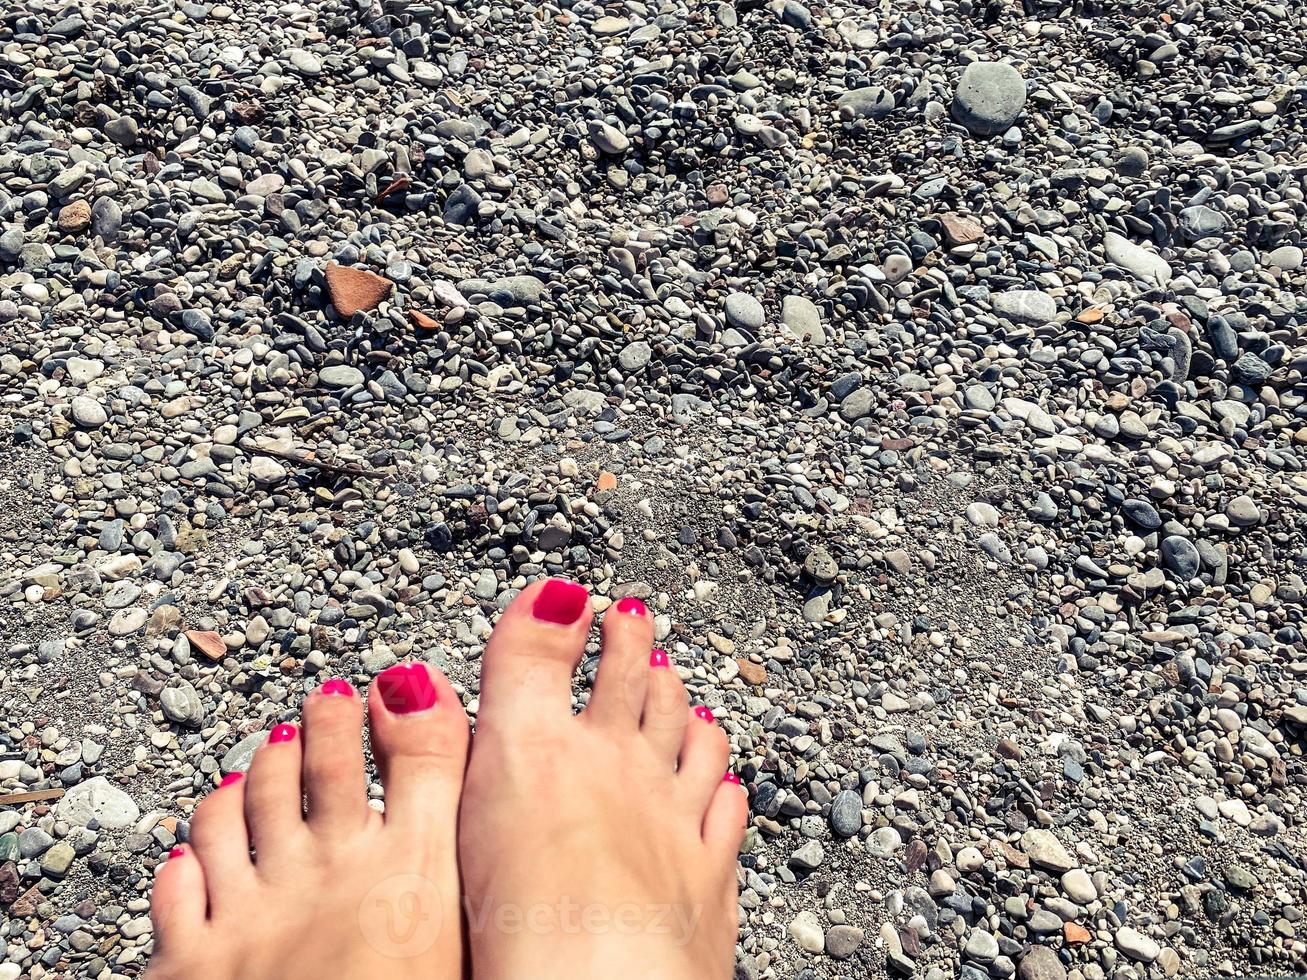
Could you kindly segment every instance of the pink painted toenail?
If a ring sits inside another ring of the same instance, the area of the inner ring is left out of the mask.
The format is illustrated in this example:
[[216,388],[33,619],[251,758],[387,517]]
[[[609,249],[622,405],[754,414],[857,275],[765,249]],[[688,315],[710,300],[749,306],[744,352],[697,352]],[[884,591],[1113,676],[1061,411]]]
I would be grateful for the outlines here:
[[184,847],[174,847],[169,853],[168,857],[171,859],[184,856],[185,852]]
[[723,781],[729,783],[742,786],[742,780],[738,775],[732,772],[728,772],[723,776]]
[[279,743],[291,741],[295,739],[297,732],[296,726],[292,724],[280,724],[273,728],[268,739],[268,743]]
[[243,779],[244,774],[240,772],[232,772],[223,777],[219,785],[220,788],[236,783]]
[[714,715],[712,711],[705,706],[700,706],[695,708],[695,715],[699,718],[707,722],[710,722],[714,721]]
[[588,592],[583,586],[561,579],[549,579],[536,598],[532,610],[533,617],[538,620],[563,625],[570,625],[580,618],[589,602]]
[[377,679],[377,690],[386,708],[393,713],[404,714],[426,711],[437,702],[437,692],[425,667],[420,664],[400,664],[385,670]]
[[617,602],[616,607],[618,612],[642,617],[647,615],[647,607],[641,600],[635,597],[626,597]]
[[660,668],[665,668],[670,666],[670,661],[668,655],[664,650],[655,648],[651,652],[649,663],[651,667]]
[[322,695],[334,695],[352,697],[355,693],[353,687],[346,681],[342,679],[332,679],[323,683],[319,690]]

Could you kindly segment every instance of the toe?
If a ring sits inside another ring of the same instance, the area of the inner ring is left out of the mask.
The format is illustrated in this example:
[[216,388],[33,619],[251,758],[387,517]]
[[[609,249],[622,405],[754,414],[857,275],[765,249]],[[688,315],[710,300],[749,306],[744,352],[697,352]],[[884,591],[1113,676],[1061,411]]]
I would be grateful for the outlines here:
[[649,670],[641,721],[641,731],[668,772],[675,770],[684,738],[687,721],[689,717],[687,692],[666,651],[655,649],[648,658]]
[[535,726],[570,714],[572,676],[581,657],[592,618],[590,598],[583,586],[564,580],[552,578],[530,584],[515,598],[494,628],[483,658],[478,725],[498,726]]
[[271,730],[267,740],[256,753],[246,777],[244,794],[245,816],[260,873],[295,866],[306,836],[301,783],[301,736],[298,726],[291,724],[279,724]]
[[748,795],[734,773],[727,773],[724,778],[719,779],[703,818],[701,834],[705,843],[709,848],[734,862],[747,827],[748,813]]
[[156,954],[183,953],[192,949],[205,923],[207,904],[205,878],[202,866],[190,849],[183,845],[175,848],[157,872],[151,894],[150,915],[154,930]]
[[363,829],[372,813],[366,802],[366,782],[362,741],[362,700],[346,681],[335,679],[326,682],[306,700],[303,710],[303,783],[308,812],[307,823],[315,835],[347,835]]
[[653,638],[653,623],[651,614],[643,602],[634,596],[617,601],[604,616],[602,625],[603,643],[594,690],[583,716],[587,723],[632,730],[639,726],[649,684],[650,654]]
[[452,849],[458,804],[469,743],[468,723],[461,701],[443,673],[423,663],[406,663],[389,668],[374,681],[368,699],[371,744],[385,789],[385,825],[407,835],[419,832],[446,837],[445,844]]
[[254,881],[254,869],[249,850],[249,840],[244,815],[244,773],[233,772],[223,778],[220,785],[207,796],[195,811],[189,825],[190,855],[185,859],[202,865],[207,892],[207,905],[210,916],[239,907]]
[[727,737],[710,710],[702,705],[689,710],[678,764],[677,777],[689,811],[701,815],[718,789],[729,761],[730,749]]

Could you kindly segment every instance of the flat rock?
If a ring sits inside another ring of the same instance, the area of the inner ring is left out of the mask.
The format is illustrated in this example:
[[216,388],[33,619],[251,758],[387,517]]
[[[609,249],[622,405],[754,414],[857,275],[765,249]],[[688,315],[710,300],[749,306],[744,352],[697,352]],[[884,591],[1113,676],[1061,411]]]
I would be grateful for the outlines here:
[[1021,848],[1034,864],[1045,869],[1061,874],[1079,867],[1078,863],[1070,856],[1061,843],[1051,831],[1040,828],[1031,828],[1021,836]]
[[1138,278],[1151,285],[1162,287],[1168,286],[1172,278],[1172,271],[1170,265],[1156,253],[1114,232],[1107,232],[1104,239],[1105,251],[1108,261],[1130,272]]
[[348,318],[361,311],[375,310],[383,300],[389,296],[393,288],[392,281],[369,270],[359,269],[330,262],[326,269],[326,281],[331,301],[340,317]]
[[69,789],[55,807],[59,818],[79,827],[84,827],[94,820],[103,827],[111,829],[120,829],[133,825],[139,818],[141,811],[127,793],[110,783],[105,777],[98,776],[76,785]]
[[1042,292],[1035,290],[1014,290],[995,294],[992,298],[993,307],[998,314],[1014,323],[1036,326],[1041,326],[1055,319],[1058,306],[1053,298]]

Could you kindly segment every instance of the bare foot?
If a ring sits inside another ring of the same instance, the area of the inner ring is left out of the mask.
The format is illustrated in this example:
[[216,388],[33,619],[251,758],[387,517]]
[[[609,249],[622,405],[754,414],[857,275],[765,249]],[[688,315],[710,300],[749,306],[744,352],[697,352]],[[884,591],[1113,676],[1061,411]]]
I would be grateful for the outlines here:
[[174,851],[156,879],[151,909],[156,939],[147,980],[274,980],[381,977],[457,980],[464,974],[454,830],[469,735],[464,709],[445,677],[423,664],[405,664],[389,669],[374,681],[367,700],[372,745],[386,791],[385,816],[368,806],[362,744],[363,701],[345,680],[327,681],[303,706],[303,727],[278,725],[244,776],[232,774],[200,804],[190,824],[190,843]]
[[625,977],[670,980],[726,980],[732,975],[737,923],[736,859],[747,817],[747,796],[727,773],[729,741],[707,708],[690,708],[685,689],[663,651],[652,650],[653,620],[639,600],[624,600],[605,613],[603,647],[594,693],[585,711],[575,717],[570,711],[570,682],[593,617],[588,594],[581,586],[553,579],[534,583],[516,598],[496,626],[484,658],[479,715],[460,813],[460,852],[473,972],[478,980],[535,980]]

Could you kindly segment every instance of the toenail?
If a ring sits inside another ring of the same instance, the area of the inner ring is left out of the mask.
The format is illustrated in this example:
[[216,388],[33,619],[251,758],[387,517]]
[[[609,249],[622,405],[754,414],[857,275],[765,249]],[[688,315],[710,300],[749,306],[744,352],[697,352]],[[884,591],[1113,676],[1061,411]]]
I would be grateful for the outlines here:
[[742,780],[738,775],[732,772],[726,772],[723,778],[723,781],[731,784],[742,786]]
[[628,614],[643,617],[647,615],[647,607],[641,600],[635,597],[626,597],[617,602],[616,606],[616,610],[620,613]]
[[425,667],[420,664],[399,664],[388,669],[377,677],[377,690],[386,708],[392,713],[405,714],[424,711],[432,707],[437,701],[437,692]]
[[342,679],[332,679],[323,683],[319,690],[322,695],[334,695],[352,697],[355,693],[353,687],[346,681]]
[[534,619],[561,625],[570,625],[580,618],[589,602],[588,592],[583,586],[561,579],[552,578],[547,581],[534,602],[532,612]]
[[695,708],[694,712],[697,717],[707,722],[712,722],[714,719],[714,715],[712,711],[705,706],[700,706]]
[[171,859],[180,857],[185,854],[185,848],[179,846],[170,850],[168,857]]
[[241,772],[232,772],[223,777],[219,785],[220,788],[236,783],[243,779],[244,774]]
[[668,655],[664,650],[655,648],[651,652],[649,663],[651,667],[660,668],[665,668],[670,666],[670,661]]
[[275,743],[288,742],[295,739],[297,732],[296,726],[292,724],[281,724],[274,727],[269,734],[268,743]]

